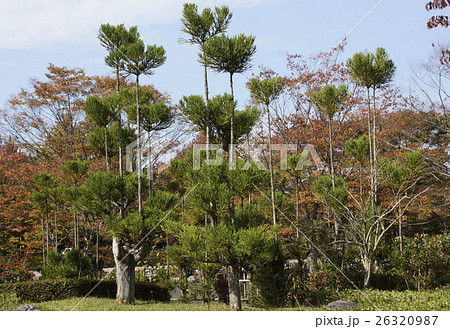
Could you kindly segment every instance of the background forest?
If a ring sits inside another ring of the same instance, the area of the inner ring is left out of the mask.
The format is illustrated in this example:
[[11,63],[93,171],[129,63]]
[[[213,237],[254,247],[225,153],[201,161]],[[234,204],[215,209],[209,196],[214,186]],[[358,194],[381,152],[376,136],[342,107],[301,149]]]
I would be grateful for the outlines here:
[[[149,79],[166,60],[164,47],[144,43],[136,27],[103,24],[97,37],[106,54],[105,64],[111,68],[112,76],[87,76],[83,69],[49,65],[45,79],[33,81],[9,100],[8,107],[1,110],[0,133],[0,283],[31,280],[30,270],[40,271],[45,279],[103,277],[102,268],[114,267],[118,302],[134,303],[136,282],[149,280],[168,289],[178,286],[182,292],[181,301],[212,301],[215,293],[235,309],[242,308],[240,279],[249,277],[251,284],[245,296],[252,304],[265,307],[305,304],[318,305],[333,299],[336,293],[345,289],[418,290],[446,286],[449,282],[449,125],[447,83],[450,76],[449,50],[436,46],[428,62],[416,70],[416,79],[422,94],[404,94],[392,83],[396,68],[387,51],[381,47],[343,59],[341,55],[346,42],[316,56],[289,55],[286,64],[290,74],[282,76],[264,67],[245,86],[233,84],[233,77],[250,69],[257,47],[254,35],[226,35],[232,14],[226,6],[199,11],[195,4],[183,5],[181,47],[192,45],[204,70],[204,95],[187,95],[176,102],[153,86]],[[229,75],[230,89],[212,97],[208,87],[211,72]],[[235,88],[248,88],[249,101],[244,106],[234,99]],[[151,280],[135,270],[135,266],[150,266],[155,270]],[[197,284],[187,280],[195,275]]]

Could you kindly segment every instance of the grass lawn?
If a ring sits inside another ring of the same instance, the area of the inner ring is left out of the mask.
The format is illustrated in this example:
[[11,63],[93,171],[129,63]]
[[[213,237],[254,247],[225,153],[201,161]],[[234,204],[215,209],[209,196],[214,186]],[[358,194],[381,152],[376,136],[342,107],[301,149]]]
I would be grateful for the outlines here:
[[[371,303],[371,302],[377,306],[381,311],[446,311],[450,310],[450,287],[445,288],[418,292],[414,291],[395,292],[387,291],[365,291],[364,293],[368,299],[359,291],[351,291],[343,292],[338,299],[357,302],[362,307],[358,310],[377,310]],[[220,303],[212,303],[208,305],[201,303],[197,303],[185,304],[176,302],[166,303],[157,303],[138,301],[133,305],[116,304],[113,299],[99,298],[90,297],[85,299],[77,306],[76,310],[85,311],[224,311],[229,310],[227,305]],[[81,298],[72,298],[70,299],[44,302],[35,304],[43,311],[71,311],[81,300]],[[300,307],[272,309],[277,311],[300,310],[306,311],[311,310],[317,311],[322,310],[329,310],[325,306],[319,307],[300,306]],[[253,308],[244,303],[244,310],[253,311],[259,311],[264,309]]]

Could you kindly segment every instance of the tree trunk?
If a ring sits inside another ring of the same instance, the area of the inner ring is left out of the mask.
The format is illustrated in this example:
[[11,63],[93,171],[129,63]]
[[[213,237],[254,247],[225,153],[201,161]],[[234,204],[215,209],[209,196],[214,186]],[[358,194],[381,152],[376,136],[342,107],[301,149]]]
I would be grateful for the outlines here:
[[[300,225],[299,220],[299,184],[299,180],[297,176],[295,179],[295,187],[296,201],[296,205],[295,209],[296,213],[295,215],[296,219],[296,225]],[[296,230],[297,241],[299,238],[299,230]]]
[[[120,107],[118,110],[118,124],[119,146],[119,172],[122,182],[123,180],[123,142],[122,121],[122,111]],[[120,214],[123,220],[125,218],[124,209],[124,193],[122,189],[121,188]],[[118,95],[120,92],[120,79],[119,70],[117,67],[116,72],[116,77],[117,81],[116,86],[116,91]]]
[[108,148],[108,137],[107,128],[106,126],[104,131],[105,135],[104,137],[105,147],[105,151],[106,165],[106,169],[108,173],[110,170],[110,164]]
[[378,201],[378,181],[377,162],[376,129],[376,110],[375,103],[376,99],[375,96],[376,96],[375,92],[376,90],[374,86],[373,93],[372,114],[372,133],[373,145],[372,149],[373,153],[373,181],[374,187],[373,185],[374,193],[373,191],[374,204],[377,205]]
[[206,159],[209,160],[210,158],[210,123],[209,102],[209,93],[207,75],[207,66],[205,63],[204,68],[204,76],[205,96],[206,117]]
[[402,213],[400,201],[399,199],[398,204],[399,202],[398,211],[398,217],[399,221],[398,225],[399,243],[400,255],[403,256],[403,241],[402,224]]
[[368,109],[368,129],[369,147],[369,151],[370,173],[370,197],[372,209],[373,212],[375,210],[375,206],[374,185],[374,164],[373,159],[374,159],[373,155],[374,149],[373,151],[372,134],[371,115],[370,94],[370,90],[368,87],[367,91]]
[[370,280],[371,274],[372,261],[368,255],[363,255],[362,258],[362,263],[364,270],[364,274],[363,287],[364,289],[368,288]]
[[270,109],[268,105],[267,104],[268,119],[269,139],[269,167],[270,175],[271,193],[272,209],[273,225],[276,225],[276,211],[275,202],[274,183],[273,170],[272,151],[272,147],[271,126],[271,122]]
[[135,266],[136,264],[134,256],[130,253],[127,253],[123,246],[116,237],[113,237],[113,250],[114,258],[116,266],[116,281],[117,285],[116,302],[119,303],[129,304],[134,303],[135,299]]
[[47,259],[49,248],[49,214],[47,209],[46,222],[46,253],[47,251],[46,257]]
[[142,163],[141,146],[141,138],[140,136],[141,132],[140,123],[140,115],[139,92],[139,75],[136,75],[136,107],[137,105],[136,111],[137,133],[137,161],[138,183],[138,210],[141,215],[142,213],[142,174],[141,170],[142,166],[141,161]]
[[97,224],[96,241],[96,271],[99,271],[99,244],[100,226],[100,220],[97,216]]
[[44,217],[41,218],[42,230],[42,249],[43,263],[44,267],[46,265],[45,248],[45,232],[44,221]]
[[[230,135],[229,156],[229,161],[230,169],[235,169],[235,156],[234,151],[235,153],[234,146],[234,125],[235,113],[234,106],[233,106],[231,114],[230,129]],[[234,102],[233,80],[232,75],[233,74],[230,74],[230,85],[232,101]]]
[[335,178],[334,171],[333,154],[332,135],[332,121],[333,120],[329,119],[329,139],[330,157],[330,173],[332,180],[332,187],[335,188]]
[[[234,139],[234,124],[235,114],[234,105],[233,103],[232,114],[231,112],[230,133],[229,158],[229,169],[231,170],[235,170],[236,168],[235,156]],[[230,218],[233,225],[234,225],[235,220],[234,203],[234,196],[233,196],[229,207],[230,209],[229,214],[230,212]],[[230,74],[230,85],[232,101],[234,102],[233,80],[233,76],[234,75]],[[233,188],[231,188],[231,189],[233,193]]]
[[151,137],[151,133],[152,132],[148,131],[148,176],[149,196],[149,197],[152,195],[153,191],[153,161],[152,154]]
[[55,233],[55,243],[54,248],[55,246],[55,251],[58,252],[58,235],[57,218],[58,214],[57,210],[58,208],[56,204],[55,205],[54,217]]
[[239,269],[240,269],[239,265],[235,264],[231,265],[228,265],[227,268],[228,286],[229,294],[229,305],[232,310],[241,310],[242,306],[241,305],[240,288],[239,283]]

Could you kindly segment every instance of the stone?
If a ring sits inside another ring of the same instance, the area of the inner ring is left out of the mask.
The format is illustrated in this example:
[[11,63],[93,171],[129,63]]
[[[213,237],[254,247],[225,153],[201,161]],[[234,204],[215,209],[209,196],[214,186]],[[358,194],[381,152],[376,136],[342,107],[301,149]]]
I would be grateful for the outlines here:
[[343,301],[337,300],[339,301],[334,301],[328,304],[327,307],[330,308],[338,309],[343,310],[348,310],[358,308],[360,308],[360,305],[356,303],[347,301]]
[[40,310],[37,306],[29,304],[27,304],[25,305],[19,306],[18,308],[13,311],[40,311]]

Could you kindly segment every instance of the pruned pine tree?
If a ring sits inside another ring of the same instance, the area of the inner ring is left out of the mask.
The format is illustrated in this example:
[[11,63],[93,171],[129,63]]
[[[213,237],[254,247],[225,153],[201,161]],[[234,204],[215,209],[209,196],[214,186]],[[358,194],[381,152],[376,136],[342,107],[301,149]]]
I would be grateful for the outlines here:
[[275,77],[275,78],[260,80],[262,79],[255,78],[251,79],[249,87],[252,99],[258,103],[262,104],[266,108],[263,110],[267,111],[268,128],[269,138],[269,165],[271,188],[272,212],[272,216],[273,224],[276,225],[276,214],[275,197],[274,178],[273,167],[272,144],[272,130],[271,123],[270,104],[279,97],[282,92],[284,88],[284,83],[282,77]]
[[[148,172],[148,181],[149,193],[151,194],[153,190],[153,179],[152,175],[153,171],[152,144],[152,133],[169,128],[174,121],[174,110],[164,102],[157,102],[153,96],[151,91],[143,89],[140,92],[145,101],[142,102],[140,111],[141,113],[141,128],[147,132],[148,160],[148,164],[147,168]],[[137,123],[137,114],[136,103],[127,107],[126,110],[128,116],[128,120],[133,123]]]
[[[232,99],[230,94],[218,95],[210,99],[209,103],[210,121],[210,141],[221,144],[227,152],[231,143],[230,134],[231,115],[236,106],[236,102]],[[192,130],[204,133],[206,129],[206,124],[204,117],[206,110],[206,105],[201,96],[197,95],[184,96],[180,101],[181,120],[189,125]],[[235,119],[234,140],[238,141],[250,133],[253,127],[259,119],[259,112],[256,108],[250,107],[240,111],[235,111]]]
[[344,104],[348,98],[347,86],[341,85],[337,87],[333,85],[325,85],[321,90],[312,94],[310,98],[311,103],[323,114],[327,117],[328,121],[328,126],[330,161],[330,173],[332,180],[333,187],[334,185],[335,178],[333,158],[332,123],[333,119],[338,112],[341,111]]
[[[246,36],[242,34],[232,37],[222,34],[223,35],[209,39],[201,48],[205,56],[201,58],[201,62],[217,72],[221,73],[225,72],[229,74],[231,96],[234,101],[233,75],[237,73],[242,73],[251,68],[251,61],[256,51],[255,40],[255,36]],[[234,130],[235,126],[235,112],[233,108],[231,113],[230,128],[230,143],[229,158],[230,166],[233,167],[235,154],[234,146],[235,136]]]
[[151,75],[154,73],[154,69],[163,65],[166,59],[165,51],[163,47],[154,45],[150,46],[145,46],[144,42],[140,39],[135,42],[124,46],[115,51],[120,53],[123,57],[124,60],[121,64],[121,71],[135,76],[136,90],[136,115],[137,137],[137,170],[139,179],[138,180],[138,206],[139,212],[142,212],[142,165],[141,142],[141,119],[139,93],[139,77],[142,75]]
[[88,119],[100,127],[104,134],[104,145],[106,164],[106,170],[110,172],[110,156],[108,152],[109,148],[108,141],[108,126],[114,121],[116,121],[119,115],[119,101],[117,96],[115,95],[102,98],[100,98],[93,96],[88,97],[84,105],[84,109],[87,115]]
[[[105,58],[105,64],[113,69],[116,76],[116,92],[119,93],[120,87],[121,69],[124,59],[123,55],[119,49],[122,47],[135,42],[139,39],[139,34],[136,25],[127,29],[123,24],[121,24],[116,26],[108,24],[101,24],[99,31],[98,38],[102,46],[108,51],[108,55]],[[121,176],[123,176],[123,148],[124,144],[122,138],[122,109],[120,108],[117,116],[119,137],[119,171]]]
[[204,85],[205,119],[205,128],[204,132],[206,140],[206,156],[208,160],[210,157],[210,148],[209,148],[211,139],[210,134],[210,122],[209,99],[208,77],[207,72],[208,66],[206,62],[202,62],[202,60],[205,56],[202,46],[210,39],[226,31],[231,20],[232,14],[227,6],[218,7],[217,6],[213,12],[210,8],[205,8],[200,14],[197,5],[190,3],[184,3],[181,21],[183,25],[181,31],[191,36],[189,39],[180,39],[181,43],[186,43],[198,45],[200,49],[199,60],[202,64],[204,68]]
[[[372,208],[375,209],[377,202],[377,187],[378,183],[377,164],[377,147],[376,140],[377,126],[375,100],[376,102],[376,90],[386,87],[392,81],[396,68],[393,62],[384,48],[380,47],[376,49],[375,54],[371,53],[357,53],[351,58],[347,60],[347,67],[352,81],[357,85],[367,89],[367,110],[368,136],[370,141],[369,154],[370,169],[371,201]],[[371,88],[373,100],[372,105],[370,92]]]

